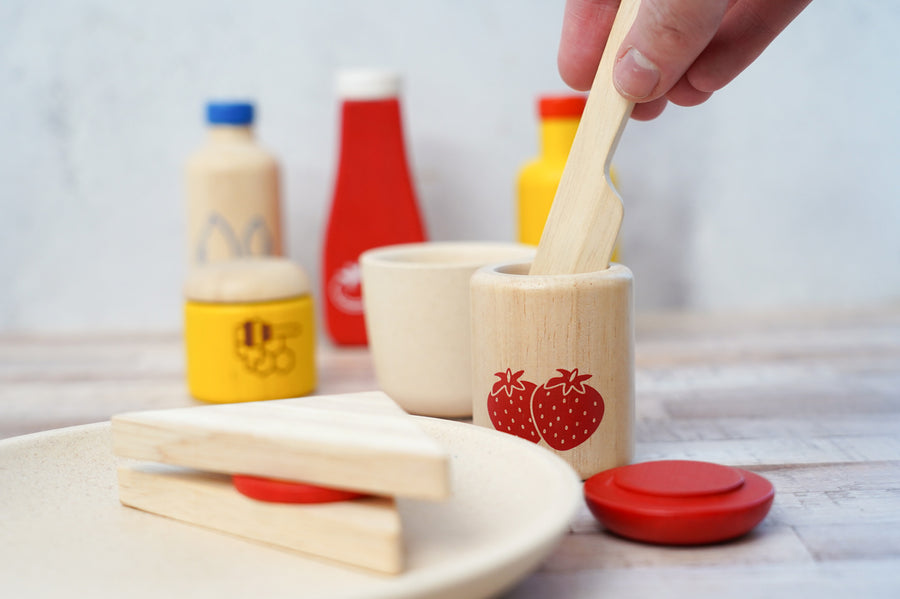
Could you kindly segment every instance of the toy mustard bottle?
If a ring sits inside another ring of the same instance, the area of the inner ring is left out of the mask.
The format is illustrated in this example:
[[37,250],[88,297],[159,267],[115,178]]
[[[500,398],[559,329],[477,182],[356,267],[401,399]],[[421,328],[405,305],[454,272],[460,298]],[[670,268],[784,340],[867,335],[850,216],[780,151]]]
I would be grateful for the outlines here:
[[256,143],[253,129],[254,105],[246,102],[209,102],[205,110],[209,127],[206,144],[188,158],[186,171],[187,177],[189,262],[192,266],[244,257],[282,254],[282,240],[279,171],[276,159]]
[[338,165],[325,236],[322,273],[322,294],[327,332],[336,344],[361,345],[367,343],[363,309],[359,256],[365,250],[386,245],[424,241],[426,236],[406,155],[399,98],[400,78],[394,73],[372,70],[349,70],[338,73],[337,91],[341,101],[341,133]]
[[[538,110],[540,118],[540,153],[538,157],[525,164],[519,173],[517,183],[518,240],[523,243],[538,245],[577,130],[587,97],[583,95],[540,96],[538,103]],[[611,170],[611,176],[615,185],[617,175]],[[618,248],[613,254],[612,261],[617,261]]]

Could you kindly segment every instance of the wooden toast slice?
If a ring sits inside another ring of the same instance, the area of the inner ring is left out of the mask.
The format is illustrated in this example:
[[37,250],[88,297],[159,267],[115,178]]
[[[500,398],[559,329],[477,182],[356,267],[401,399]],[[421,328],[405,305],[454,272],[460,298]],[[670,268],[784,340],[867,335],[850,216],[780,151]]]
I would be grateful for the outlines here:
[[115,416],[112,420],[114,454],[124,457],[228,474],[247,474],[361,491],[378,495],[431,500],[446,499],[450,493],[449,458],[445,451],[383,392],[349,394],[140,412]]
[[326,504],[286,504],[257,501],[244,496],[235,490],[228,475],[190,470],[157,464],[144,464],[136,466],[121,466],[118,471],[120,500],[125,505],[145,511],[250,539],[388,574],[400,573],[404,566],[401,521],[393,499],[385,497],[371,497]]

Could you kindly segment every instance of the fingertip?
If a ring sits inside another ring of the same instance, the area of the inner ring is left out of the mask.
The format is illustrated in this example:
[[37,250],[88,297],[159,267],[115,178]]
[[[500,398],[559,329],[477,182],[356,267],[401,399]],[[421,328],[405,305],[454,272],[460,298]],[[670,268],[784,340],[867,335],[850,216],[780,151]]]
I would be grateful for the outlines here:
[[558,70],[563,82],[575,90],[580,91],[589,91],[593,80],[593,73],[596,71],[597,65],[593,64],[593,72],[588,62],[588,68],[585,68],[585,59],[580,59],[574,60],[568,55],[560,51],[558,58]]
[[639,121],[649,121],[654,119],[661,115],[665,109],[668,102],[665,96],[651,101],[637,104],[635,105],[630,118]]
[[674,104],[685,107],[696,106],[705,102],[712,96],[713,92],[698,89],[693,85],[691,80],[686,73],[666,95],[667,99]]
[[[729,76],[709,72],[703,69],[704,65],[699,65],[695,63],[684,76],[692,88],[700,92],[710,94],[722,88],[730,80]],[[699,66],[701,68],[694,68]]]

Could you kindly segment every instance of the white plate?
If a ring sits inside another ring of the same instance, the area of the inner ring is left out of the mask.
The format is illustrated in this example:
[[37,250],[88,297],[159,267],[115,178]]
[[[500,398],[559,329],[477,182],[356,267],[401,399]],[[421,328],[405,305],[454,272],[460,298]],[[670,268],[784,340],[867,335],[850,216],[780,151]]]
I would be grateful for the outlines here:
[[400,501],[407,555],[407,572],[395,577],[372,574],[123,507],[117,500],[115,459],[111,453],[109,423],[63,429],[0,441],[0,579],[6,596],[59,597],[71,593],[86,597],[129,597],[254,598],[309,597],[319,599],[362,597],[475,599],[492,595],[514,584],[540,564],[565,532],[581,499],[581,485],[571,467],[551,452],[515,437],[460,422],[417,417],[421,427],[446,447],[452,456],[454,497],[443,503]]

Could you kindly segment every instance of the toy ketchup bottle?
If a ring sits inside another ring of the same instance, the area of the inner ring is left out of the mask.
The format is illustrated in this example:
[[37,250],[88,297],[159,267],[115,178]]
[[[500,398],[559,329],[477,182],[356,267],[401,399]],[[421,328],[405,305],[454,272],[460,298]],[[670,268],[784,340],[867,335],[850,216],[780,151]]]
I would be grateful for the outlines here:
[[367,343],[363,310],[359,256],[363,251],[380,246],[424,241],[426,237],[405,152],[399,97],[399,75],[369,70],[351,70],[338,73],[337,89],[341,102],[341,131],[340,152],[333,197],[325,235],[322,275],[325,321],[328,332],[335,344],[360,345]]
[[187,179],[189,263],[195,265],[258,255],[282,255],[282,244],[279,169],[276,159],[256,143],[253,130],[254,106],[246,102],[209,102],[206,108],[208,135],[206,144],[188,158],[186,171]]
[[[540,156],[525,164],[519,174],[517,184],[518,216],[518,240],[525,244],[538,245],[579,124],[586,101],[585,95],[540,96],[538,104],[540,120]],[[617,261],[618,251],[614,251],[612,261]],[[612,180],[616,183],[616,174],[611,170]]]

